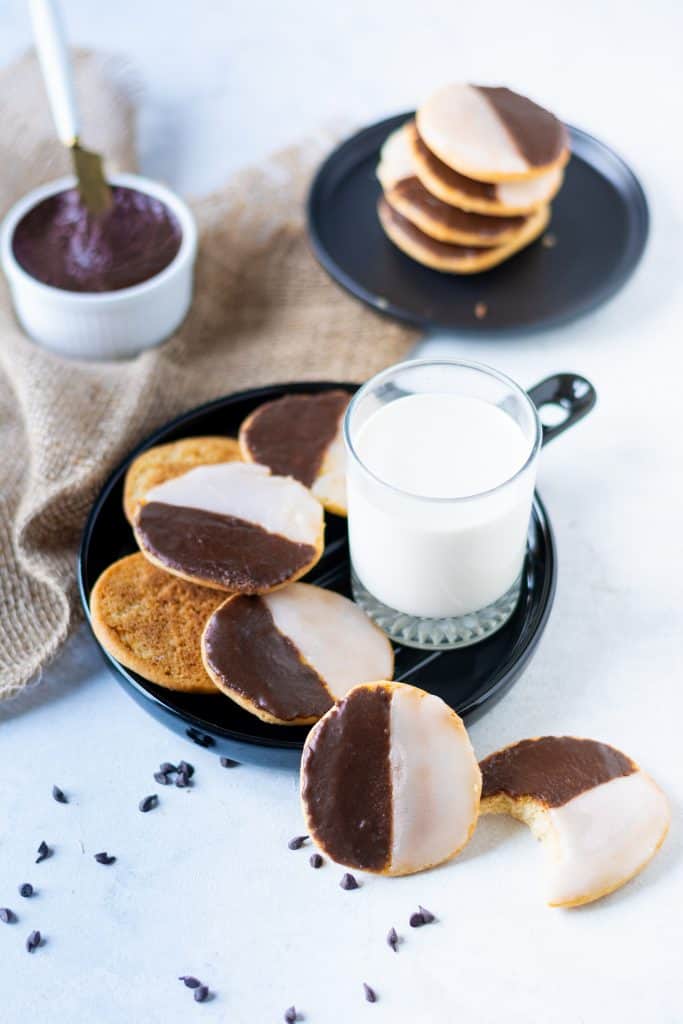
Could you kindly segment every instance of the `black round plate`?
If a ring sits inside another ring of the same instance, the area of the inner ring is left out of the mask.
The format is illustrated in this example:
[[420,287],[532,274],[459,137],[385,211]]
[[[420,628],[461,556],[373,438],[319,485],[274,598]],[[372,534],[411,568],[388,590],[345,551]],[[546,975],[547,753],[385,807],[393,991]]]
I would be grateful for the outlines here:
[[[400,646],[395,648],[395,679],[411,682],[440,696],[460,714],[471,719],[502,696],[520,675],[536,648],[551,609],[556,583],[556,557],[551,527],[540,499],[536,496],[530,526],[522,596],[515,614],[499,632],[477,645],[451,652],[428,652]],[[223,695],[187,695],[156,687],[103,651],[110,668],[129,694],[160,722],[200,744],[242,761],[273,765],[297,765],[308,728],[275,726],[263,722]],[[129,463],[141,451],[153,445],[193,435],[218,434],[235,435],[243,419],[262,402],[289,393],[312,393],[341,386],[354,390],[356,385],[325,382],[279,385],[244,392],[213,401],[175,419],[146,440],[114,471],[92,508],[85,527],[79,557],[78,571],[81,599],[89,621],[89,595],[100,573],[112,562],[137,549],[122,507],[123,479]],[[324,556],[305,579],[349,595],[349,563],[345,519],[328,515]]]
[[[557,238],[554,248],[545,248],[539,240],[498,267],[481,274],[460,276],[440,273],[420,265],[397,249],[383,233],[375,209],[381,191],[375,173],[381,146],[390,133],[414,115],[407,112],[372,125],[341,144],[320,167],[312,186],[308,203],[308,225],[313,248],[324,269],[348,291],[381,312],[423,327],[440,327],[479,335],[522,332],[555,325],[580,316],[606,301],[619,290],[636,267],[647,240],[649,217],[647,203],[641,184],[624,161],[607,146],[579,129],[569,127],[572,155],[562,188],[552,205],[552,220],[548,230]],[[479,301],[487,304],[486,319],[477,321],[473,309]]]

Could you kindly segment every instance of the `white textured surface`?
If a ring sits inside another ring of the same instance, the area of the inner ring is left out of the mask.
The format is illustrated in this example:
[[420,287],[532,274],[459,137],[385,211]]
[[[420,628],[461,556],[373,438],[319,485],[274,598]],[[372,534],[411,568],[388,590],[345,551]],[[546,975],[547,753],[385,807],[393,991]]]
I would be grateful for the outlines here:
[[[189,1021],[276,1024],[293,1001],[305,1011],[307,1024],[443,1024],[451,1019],[468,1024],[680,1024],[683,879],[680,815],[683,801],[680,749],[683,589],[681,376],[683,304],[680,281],[682,203],[677,174],[683,155],[680,121],[682,10],[677,0],[655,0],[643,6],[608,0],[548,5],[524,0],[464,6],[437,1],[419,10],[406,0],[325,4],[304,0],[286,9],[264,0],[241,5],[163,0],[110,5],[68,0],[67,25],[77,43],[107,45],[127,54],[144,84],[140,136],[143,170],[189,192],[217,185],[229,171],[334,119],[359,124],[405,108],[451,78],[513,85],[620,149],[643,177],[653,213],[653,233],[641,268],[624,292],[596,314],[564,328],[510,342],[455,340],[448,350],[495,364],[527,386],[558,369],[576,369],[595,381],[601,401],[589,420],[551,446],[541,459],[540,488],[553,519],[558,544],[559,580],[555,608],[538,655],[511,693],[471,729],[479,756],[526,735],[565,732],[595,736],[629,752],[660,783],[672,802],[672,831],[651,867],[619,893],[582,911],[548,910],[539,898],[538,854],[528,830],[507,818],[486,818],[459,860],[427,874],[401,879],[368,879],[357,893],[338,889],[339,869],[311,870],[306,849],[290,853],[285,842],[301,828],[296,776],[247,766],[225,772],[209,754],[172,736],[148,717],[112,682],[83,629],[37,691],[0,709],[0,899],[22,915],[17,926],[0,925],[2,1024],[185,1024]],[[191,793],[161,790],[162,806],[144,817],[136,809],[158,762],[185,756],[197,765],[197,786]],[[0,59],[8,59],[28,42],[27,12],[22,0],[3,0]],[[215,1002],[197,1007],[175,976],[190,971],[206,979],[218,992]],[[438,914],[440,923],[413,932],[406,922],[418,901]],[[23,951],[23,939],[38,926],[49,942],[31,957]],[[43,838],[57,847],[53,859],[33,867],[33,850]],[[30,878],[41,888],[33,903],[18,898],[15,885]],[[396,956],[383,941],[392,923],[407,939]],[[53,781],[72,793],[72,805],[61,808],[49,796]],[[94,864],[90,854],[106,848],[120,858],[110,869]],[[375,985],[380,1002],[363,1003],[361,981]]]

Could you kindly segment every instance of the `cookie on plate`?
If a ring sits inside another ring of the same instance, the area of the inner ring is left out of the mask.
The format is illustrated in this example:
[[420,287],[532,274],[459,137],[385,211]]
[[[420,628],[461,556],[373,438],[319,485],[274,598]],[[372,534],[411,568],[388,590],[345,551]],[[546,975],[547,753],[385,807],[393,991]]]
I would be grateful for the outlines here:
[[345,470],[345,454],[342,433],[343,417],[351,396],[347,391],[337,389],[311,394],[291,394],[261,405],[243,422],[239,432],[239,440],[244,460],[268,466],[273,474],[292,477],[310,489],[327,510],[340,515],[346,515]]
[[200,638],[207,619],[224,598],[215,591],[185,582],[157,568],[137,552],[110,565],[98,578],[90,598],[92,628],[100,644],[122,664],[152,682],[172,690],[191,693],[219,694],[205,669],[201,659]]
[[134,518],[134,534],[141,551],[153,564],[188,581],[232,593],[257,594],[266,592],[303,576],[319,559],[323,550],[324,520],[322,507],[307,488],[292,478],[272,475],[265,466],[234,462],[198,467],[151,489],[137,507]]
[[235,596],[228,599],[208,618],[202,637],[202,656],[207,672],[218,688],[251,713],[268,722],[285,725],[306,724],[316,721],[357,683],[393,676],[393,649],[387,638],[352,601],[336,593],[309,584],[295,583],[260,597]]
[[563,170],[558,167],[543,175],[523,181],[493,183],[481,182],[463,175],[449,167],[428,149],[418,132],[414,121],[404,128],[412,155],[414,172],[428,191],[436,197],[463,210],[498,216],[525,215],[550,202],[558,192],[563,182]]
[[416,117],[418,131],[427,148],[448,166],[466,176],[484,182],[497,182],[523,180],[542,176],[565,165],[569,157],[568,134],[563,124],[551,112],[507,88],[454,83],[436,91],[418,111]]
[[240,448],[236,439],[222,436],[202,436],[186,438],[147,449],[133,460],[126,473],[124,484],[123,506],[126,517],[132,525],[136,507],[151,488],[183,474],[197,466],[241,460]]
[[407,255],[423,265],[442,272],[457,274],[472,274],[487,270],[501,263],[533,242],[545,229],[549,221],[550,213],[549,207],[543,207],[528,217],[512,241],[489,248],[465,246],[437,241],[422,231],[390,205],[382,195],[378,205],[378,213],[382,227],[392,242]]
[[[506,243],[514,240],[527,221],[523,216],[503,217],[464,211],[437,198],[426,189],[412,167],[412,155],[405,127],[390,135],[382,150],[377,175],[383,187],[385,199],[390,206],[430,237],[443,242],[476,247],[489,247]],[[412,168],[406,173],[407,165]]]
[[301,766],[301,799],[308,832],[322,851],[338,863],[354,868],[389,875],[403,875],[426,869],[455,856],[469,840],[478,816],[481,776],[463,721],[441,699],[409,685],[382,681],[356,687],[315,725],[306,739]]
[[480,763],[483,779],[481,813],[507,813],[527,824],[547,850],[547,901],[551,906],[572,907],[594,901],[622,886],[644,868],[663,842],[669,826],[670,813],[666,798],[654,782],[628,757],[613,747],[597,741],[565,736],[549,736],[523,740],[491,754]]

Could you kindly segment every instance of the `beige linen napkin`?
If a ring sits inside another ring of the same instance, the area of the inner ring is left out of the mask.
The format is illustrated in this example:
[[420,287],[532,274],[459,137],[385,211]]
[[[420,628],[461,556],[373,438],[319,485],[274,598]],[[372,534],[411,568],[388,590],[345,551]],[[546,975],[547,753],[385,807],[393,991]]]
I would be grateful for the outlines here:
[[[361,380],[406,354],[415,333],[377,316],[342,292],[319,268],[309,250],[302,221],[302,201],[319,151],[307,145],[276,156],[265,165],[240,172],[221,190],[193,205],[201,229],[194,306],[179,332],[162,346],[124,363],[87,363],[62,360],[28,341],[14,321],[4,281],[0,295],[0,699],[23,688],[60,648],[78,617],[75,578],[76,551],[85,516],[105,477],[133,445],[162,422],[199,402],[252,385],[303,378]],[[0,213],[29,188],[66,172],[68,163],[55,140],[37,67],[31,56],[0,72],[0,106],[3,130],[0,143]],[[110,169],[135,169],[134,106],[115,61],[90,54],[79,54],[76,61],[77,86],[88,143],[107,154]]]

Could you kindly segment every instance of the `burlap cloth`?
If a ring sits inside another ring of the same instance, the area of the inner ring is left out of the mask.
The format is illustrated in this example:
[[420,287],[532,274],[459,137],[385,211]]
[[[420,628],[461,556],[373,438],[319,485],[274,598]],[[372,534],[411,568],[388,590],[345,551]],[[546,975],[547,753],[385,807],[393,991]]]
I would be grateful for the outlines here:
[[[163,421],[200,402],[250,385],[306,378],[361,380],[404,355],[414,339],[413,333],[372,313],[341,291],[318,266],[308,248],[302,221],[302,200],[321,146],[305,145],[272,158],[266,165],[239,172],[222,190],[193,204],[201,232],[194,307],[179,332],[163,345],[124,363],[90,363],[62,360],[29,341],[15,323],[3,280],[0,310],[0,699],[22,689],[58,650],[79,617],[75,580],[75,555],[85,516],[105,477],[134,444]],[[29,189],[68,171],[68,161],[56,142],[39,73],[31,57],[0,72],[0,214]],[[135,170],[135,100],[117,62],[82,52],[76,59],[76,76],[86,141],[106,154],[109,168]]]

